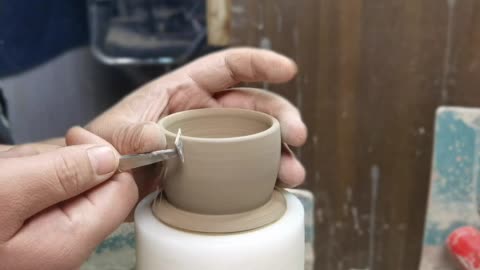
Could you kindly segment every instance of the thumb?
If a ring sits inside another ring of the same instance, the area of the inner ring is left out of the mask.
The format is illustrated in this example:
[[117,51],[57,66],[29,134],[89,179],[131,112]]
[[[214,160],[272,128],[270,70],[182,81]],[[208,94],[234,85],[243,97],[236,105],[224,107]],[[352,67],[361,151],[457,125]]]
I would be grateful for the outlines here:
[[111,147],[94,145],[80,145],[65,147],[49,152],[33,156],[0,159],[0,179],[2,179],[2,189],[0,189],[0,209],[4,209],[1,216],[2,222],[6,221],[8,229],[2,231],[0,235],[0,242],[7,240],[15,231],[19,229],[24,221],[35,214],[50,206],[73,197],[103,182],[111,177],[118,167],[118,156]]
[[105,139],[113,145],[117,149],[119,153],[124,154],[144,153],[166,148],[166,140],[165,136],[156,122],[142,122],[138,123],[120,122],[111,122],[107,125],[98,126],[94,123],[86,128]]

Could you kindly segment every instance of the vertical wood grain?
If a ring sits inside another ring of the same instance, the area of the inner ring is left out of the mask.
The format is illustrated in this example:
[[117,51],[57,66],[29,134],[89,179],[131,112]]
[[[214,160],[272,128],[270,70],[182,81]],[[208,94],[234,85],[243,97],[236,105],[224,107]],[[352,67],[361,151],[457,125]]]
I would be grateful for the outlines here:
[[207,0],[207,14],[208,44],[214,46],[225,46],[229,44],[230,40],[231,18],[231,0]]
[[312,189],[316,197],[316,270],[359,269],[394,270],[417,269],[419,260],[430,171],[434,110],[443,104],[480,106],[480,4],[473,0],[416,0],[394,1],[372,0],[301,0],[297,1],[251,0],[240,0],[233,3],[232,44],[262,47],[282,52],[297,61],[300,71],[296,80],[286,85],[262,85],[285,96],[300,108],[309,128],[310,137],[305,147],[297,151],[308,171],[306,188]]

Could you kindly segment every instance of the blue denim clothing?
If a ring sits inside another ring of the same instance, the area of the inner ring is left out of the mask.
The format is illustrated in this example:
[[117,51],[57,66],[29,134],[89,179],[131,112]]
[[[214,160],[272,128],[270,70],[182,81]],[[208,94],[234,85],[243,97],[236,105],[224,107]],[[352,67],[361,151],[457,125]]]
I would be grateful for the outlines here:
[[67,50],[84,45],[88,44],[88,32],[87,13],[86,8],[87,2],[79,0],[44,0],[40,1],[22,0],[0,0],[0,78],[27,70],[43,63]]

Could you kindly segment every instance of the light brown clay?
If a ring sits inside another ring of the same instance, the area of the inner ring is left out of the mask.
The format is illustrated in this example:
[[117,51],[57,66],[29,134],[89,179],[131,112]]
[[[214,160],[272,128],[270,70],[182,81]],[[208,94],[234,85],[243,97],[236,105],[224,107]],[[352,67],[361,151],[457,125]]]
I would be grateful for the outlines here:
[[179,209],[169,203],[160,193],[152,205],[153,214],[166,224],[183,230],[207,233],[225,233],[240,232],[255,229],[272,223],[282,216],[286,210],[286,201],[280,190],[275,190],[270,200],[265,204],[258,208],[245,212],[235,214],[223,215],[209,215],[193,213]]
[[[185,159],[184,163],[176,159],[168,161],[163,195],[171,207],[193,214],[206,215],[221,215],[226,216],[250,212],[263,206],[264,211],[269,211],[265,205],[272,205],[272,195],[277,177],[280,160],[281,143],[280,128],[278,121],[272,116],[258,112],[240,109],[215,108],[186,111],[170,115],[160,120],[159,125],[166,135],[168,147],[173,147],[175,135],[179,128],[182,130],[182,138]],[[274,221],[280,217],[283,211],[276,211],[276,214],[264,214],[271,217],[269,222],[263,221],[264,225]],[[163,205],[157,209],[156,216],[161,219]]]

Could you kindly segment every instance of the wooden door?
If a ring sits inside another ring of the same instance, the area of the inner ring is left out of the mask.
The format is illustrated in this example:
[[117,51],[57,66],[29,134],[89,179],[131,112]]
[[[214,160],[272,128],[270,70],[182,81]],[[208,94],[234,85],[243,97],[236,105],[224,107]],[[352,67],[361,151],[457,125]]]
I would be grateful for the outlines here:
[[284,85],[264,85],[270,89],[287,97],[300,108],[309,129],[309,140],[304,148],[296,150],[308,170],[305,187],[313,191],[316,197],[316,270],[358,269],[393,270],[417,269],[419,260],[430,172],[434,110],[440,105],[480,106],[480,2],[473,0],[297,0],[234,0],[232,6],[232,21],[231,44],[258,46],[281,52],[291,57],[299,64],[300,72],[295,81]]

